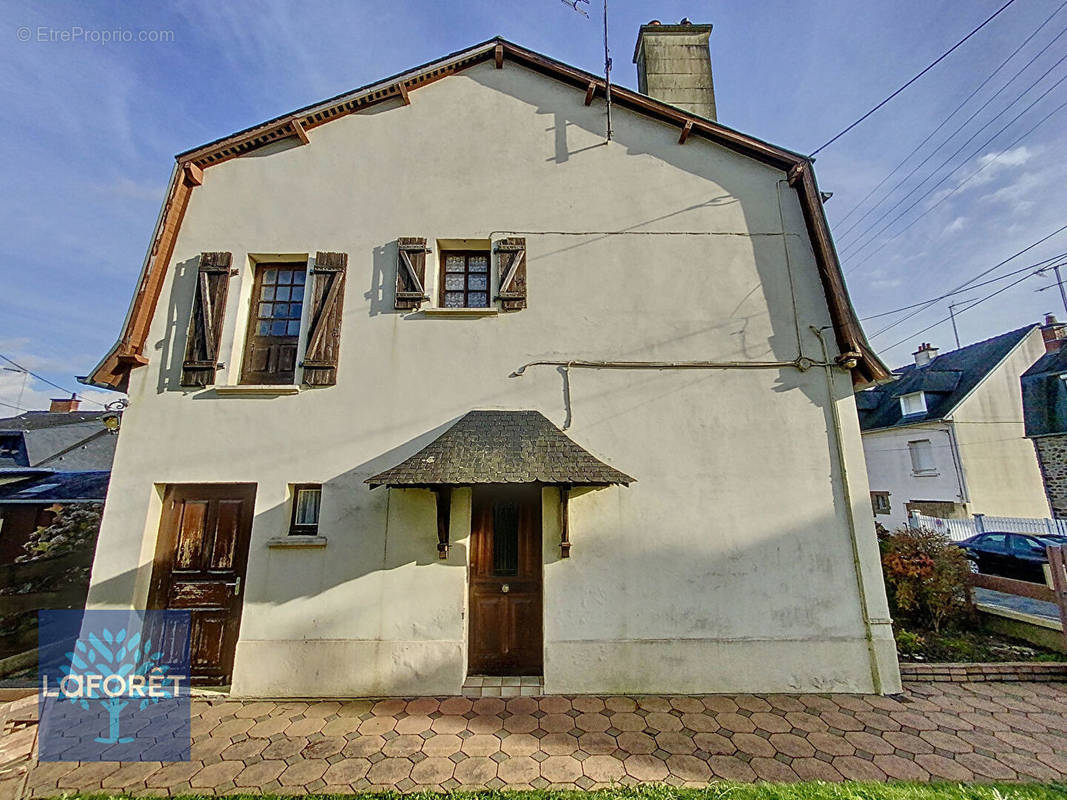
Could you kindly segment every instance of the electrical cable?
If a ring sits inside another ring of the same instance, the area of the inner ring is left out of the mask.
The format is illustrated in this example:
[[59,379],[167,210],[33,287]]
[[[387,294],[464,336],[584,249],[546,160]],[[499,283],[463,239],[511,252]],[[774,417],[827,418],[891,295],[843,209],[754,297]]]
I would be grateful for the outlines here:
[[1015,2],[1015,0],[1009,0],[1004,5],[954,45],[917,74],[855,121],[812,152],[808,157],[809,159],[842,137],[869,117],[922,77],[934,67],[982,29],[1000,14]]
[[[841,219],[841,225],[850,217],[897,172],[984,87],[1011,61],[1014,57],[1067,3],[1064,2],[1021,44],[932,131],[906,156],[861,200]],[[1036,53],[1029,61],[987,99],[915,167],[886,193],[887,199],[962,130],[995,99],[1014,82],[1045,52],[1067,32],[1065,27],[1061,32]],[[844,238],[885,201],[881,200],[876,203],[851,225],[840,234],[840,238]],[[1003,115],[1019,98],[1017,97],[973,135],[971,140],[994,120]]]
[[[960,291],[1023,254],[1059,234],[1067,230],[1067,224],[1032,243],[1010,256],[955,287],[952,292]],[[921,309],[917,310],[884,328],[869,337],[872,339],[880,335],[915,316],[938,300],[933,300]]]
[[857,235],[853,242],[843,247],[842,256],[854,255],[869,246],[879,235],[941,185],[1050,93],[1067,79],[1067,74],[1061,77],[999,130],[988,138],[961,161],[959,165],[951,169],[935,184],[915,201],[867,239],[863,238],[932,179],[975,139],[984,130],[1033,89],[1042,80],[1067,59],[1065,55],[1022,92],[1004,109],[980,127],[949,156],[940,163],[930,174],[898,200],[888,209]]
[[0,354],[0,359],[6,361],[25,373],[50,386],[70,394],[75,397],[105,408],[105,404],[85,397],[79,397],[78,393],[51,381],[27,369],[6,355]]

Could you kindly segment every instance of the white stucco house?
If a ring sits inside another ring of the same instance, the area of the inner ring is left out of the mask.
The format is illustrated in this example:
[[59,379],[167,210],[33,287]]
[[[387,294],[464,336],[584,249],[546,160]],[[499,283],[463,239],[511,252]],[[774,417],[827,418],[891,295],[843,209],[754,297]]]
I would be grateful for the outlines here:
[[90,608],[191,608],[195,676],[244,696],[375,696],[474,692],[478,674],[522,677],[511,691],[560,693],[899,691],[899,675],[883,588],[853,390],[889,374],[867,345],[848,299],[809,159],[716,123],[708,43],[711,25],[646,25],[635,54],[642,93],[613,86],[613,136],[606,139],[604,80],[498,38],[181,154],[119,342],[87,380],[129,392],[92,580]]
[[895,380],[856,395],[875,519],[890,530],[905,526],[911,511],[939,518],[963,518],[974,514],[1042,518],[1050,516],[1034,448],[1025,437],[1020,376],[1046,352],[1040,326],[1031,325],[940,355],[938,349],[925,342],[914,354],[915,363],[894,371]]

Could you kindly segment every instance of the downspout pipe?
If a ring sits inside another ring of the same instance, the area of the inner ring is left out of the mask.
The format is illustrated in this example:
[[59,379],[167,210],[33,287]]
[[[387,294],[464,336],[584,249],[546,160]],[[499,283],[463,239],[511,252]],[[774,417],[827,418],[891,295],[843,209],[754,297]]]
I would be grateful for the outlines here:
[[[866,642],[869,656],[870,668],[874,692],[880,695],[884,688],[874,644],[871,626],[873,621],[870,616],[867,599],[868,595],[864,580],[860,555],[857,542],[857,530],[852,511],[852,500],[844,451],[844,438],[839,411],[836,404],[833,380],[833,366],[829,361],[828,348],[821,330],[815,326],[809,327],[818,339],[822,349],[825,374],[834,438],[834,448],[842,485],[842,492],[850,538],[854,567]],[[892,620],[876,620],[880,623],[888,623]]]

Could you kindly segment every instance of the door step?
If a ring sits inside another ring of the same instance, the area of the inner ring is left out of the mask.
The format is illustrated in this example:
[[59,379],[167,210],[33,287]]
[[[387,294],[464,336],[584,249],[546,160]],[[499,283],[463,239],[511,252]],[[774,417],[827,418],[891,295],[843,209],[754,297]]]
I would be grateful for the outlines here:
[[542,696],[544,682],[542,676],[483,676],[475,675],[467,677],[462,689],[462,695],[468,697],[501,697],[506,698],[524,696]]

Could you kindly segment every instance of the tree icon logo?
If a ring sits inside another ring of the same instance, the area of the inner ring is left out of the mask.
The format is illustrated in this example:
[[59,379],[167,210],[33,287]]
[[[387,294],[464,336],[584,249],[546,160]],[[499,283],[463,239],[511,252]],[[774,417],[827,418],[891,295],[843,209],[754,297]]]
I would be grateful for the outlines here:
[[145,760],[176,761],[189,759],[190,736],[189,657],[190,616],[187,611],[154,610],[102,611],[58,610],[39,612],[39,645],[40,713],[39,748],[41,761],[136,761]]
[[132,742],[134,737],[119,737],[120,713],[131,701],[141,697],[138,707],[142,710],[162,699],[175,697],[177,686],[172,689],[162,686],[168,666],[160,663],[163,654],[159,651],[152,652],[152,642],[147,640],[142,643],[140,631],[128,635],[125,627],[114,635],[105,627],[99,637],[95,632],[88,635],[88,646],[81,638],[76,642],[74,651],[65,654],[70,663],[63,668],[64,677],[60,680],[60,692],[65,699],[88,710],[90,701],[96,701],[109,713],[109,736],[95,738],[96,742],[109,744]]

